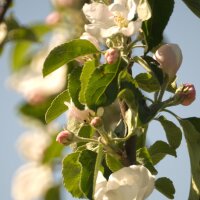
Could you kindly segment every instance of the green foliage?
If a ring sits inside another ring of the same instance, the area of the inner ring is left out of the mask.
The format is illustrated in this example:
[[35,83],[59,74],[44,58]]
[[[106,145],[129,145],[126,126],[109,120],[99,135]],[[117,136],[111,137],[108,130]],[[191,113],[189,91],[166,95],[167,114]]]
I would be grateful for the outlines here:
[[46,192],[44,199],[45,200],[60,200],[61,199],[60,194],[60,187],[59,186],[55,186],[51,188]]
[[188,7],[196,16],[200,18],[200,1],[198,0],[183,0],[183,1]]
[[110,170],[113,172],[117,171],[124,167],[121,161],[117,158],[111,155],[107,154],[106,155],[106,163]]
[[57,118],[58,117],[67,110],[68,110],[68,107],[63,103],[66,102],[70,102],[70,98],[68,90],[66,90],[61,93],[52,101],[50,106],[47,111],[45,117],[46,122],[48,123]]
[[63,167],[62,172],[64,185],[67,190],[71,193],[73,197],[81,198],[85,197],[84,196],[80,188],[81,174],[81,165],[78,160],[79,160],[79,158],[80,152],[76,152],[68,155],[63,161]]
[[49,145],[45,150],[43,158],[42,163],[50,163],[50,164],[54,161],[55,161],[56,158],[60,158],[63,150],[64,148],[64,146],[60,144],[56,141],[56,137],[54,134],[51,138],[51,141]]
[[171,155],[176,157],[176,151],[170,146],[165,142],[163,141],[156,141],[151,147],[150,145],[149,152],[150,154],[154,165],[156,164],[165,157],[166,154]]
[[163,177],[158,179],[157,179],[155,183],[155,185],[156,189],[168,198],[170,199],[174,199],[175,189],[173,185],[173,182],[169,179],[165,177]]
[[99,52],[94,45],[90,42],[86,40],[83,40],[77,39],[61,45],[53,49],[50,53],[46,59],[44,63],[43,74],[43,76],[46,76],[65,64],[81,56],[84,56],[92,54],[99,53]]
[[24,103],[19,106],[19,112],[24,115],[28,117],[33,118],[39,120],[43,123],[45,124],[46,123],[45,118],[45,113],[46,111],[49,107],[52,101],[52,98],[51,98],[46,101],[40,104],[36,105],[31,105],[27,103]]
[[172,121],[167,120],[164,116],[160,116],[158,119],[162,125],[165,131],[167,139],[171,147],[173,147],[175,149],[179,147],[181,143],[182,137],[182,133],[179,127],[175,125]]
[[137,161],[140,164],[144,165],[152,174],[156,174],[158,173],[156,169],[154,168],[152,159],[150,154],[147,148],[145,147],[141,147],[143,148],[138,149],[136,153]]
[[200,153],[199,155],[200,149],[200,118],[192,117],[191,118],[187,118],[183,119],[178,118],[179,121],[183,129],[185,138],[186,139],[188,151],[189,153],[191,168],[192,175],[191,180],[191,184],[190,191],[189,200],[198,200],[200,197]]
[[84,150],[80,155],[79,161],[81,164],[81,181],[80,183],[81,189],[85,195],[88,199],[92,199],[93,193],[93,186],[94,176],[95,166],[97,154],[95,152],[88,150]]
[[140,88],[145,91],[148,92],[155,92],[159,90],[160,88],[159,82],[158,82],[154,76],[151,75],[153,74],[147,73],[142,73],[138,74],[135,78],[139,87]]
[[147,42],[148,47],[146,50],[147,52],[152,50],[155,47],[161,43],[163,38],[163,32],[173,11],[174,4],[174,0],[167,0],[163,1],[159,0],[148,0],[149,3],[152,11],[152,17],[148,20],[144,22],[143,23],[142,28],[144,33],[145,39],[146,44]]
[[89,80],[89,84],[85,92],[85,97],[87,106],[90,108],[94,110],[102,106],[106,106],[112,103],[116,99],[118,92],[117,76],[119,72],[119,69],[123,66],[123,62],[119,60],[119,61],[114,64],[105,64],[95,69],[91,76]]
[[91,76],[93,73],[96,67],[95,64],[95,60],[91,60],[93,61],[89,61],[84,64],[82,72],[80,77],[81,85],[81,89],[79,95],[79,100],[81,103],[85,103],[86,101],[85,96],[85,92],[90,80]]
[[84,107],[79,101],[79,93],[81,89],[80,74],[81,76],[82,68],[78,67],[76,69],[75,67],[69,75],[68,86],[68,88],[71,99],[76,107],[81,110],[85,108]]

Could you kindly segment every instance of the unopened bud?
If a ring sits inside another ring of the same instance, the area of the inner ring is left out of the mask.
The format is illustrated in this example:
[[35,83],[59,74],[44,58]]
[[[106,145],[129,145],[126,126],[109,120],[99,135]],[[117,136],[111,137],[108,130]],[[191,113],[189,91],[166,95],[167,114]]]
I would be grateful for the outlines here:
[[46,24],[52,26],[53,26],[59,23],[61,19],[61,16],[59,12],[53,12],[49,14],[46,18]]
[[195,100],[196,96],[196,92],[195,88],[193,84],[184,84],[182,87],[178,88],[176,92],[176,96],[178,99],[178,100],[182,105],[187,106],[189,105]]
[[174,78],[182,62],[182,54],[181,50],[177,44],[164,44],[166,45],[162,45],[156,52],[154,56],[154,59],[160,64],[160,68],[168,75],[170,79]]
[[67,130],[61,132],[57,135],[56,140],[57,142],[64,145],[68,145],[72,143],[74,138],[74,134],[70,132]]
[[102,126],[102,119],[99,117],[95,117],[91,120],[90,124],[94,127],[96,128]]
[[118,60],[119,56],[119,50],[112,48],[111,48],[107,50],[105,54],[105,58],[108,64],[113,64]]

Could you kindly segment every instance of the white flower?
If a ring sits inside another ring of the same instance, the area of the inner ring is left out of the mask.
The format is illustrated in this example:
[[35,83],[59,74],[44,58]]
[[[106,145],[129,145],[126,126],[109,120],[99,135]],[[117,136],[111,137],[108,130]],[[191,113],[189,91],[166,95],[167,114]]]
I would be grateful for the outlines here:
[[53,186],[53,176],[51,168],[48,166],[43,165],[39,165],[35,163],[30,163],[23,166],[18,169],[13,180],[12,191],[12,195],[14,200],[34,200],[42,197],[46,192],[49,188]]
[[180,47],[176,44],[164,44],[166,45],[162,45],[155,53],[154,58],[160,64],[160,68],[167,74],[168,74],[169,78],[174,78],[178,70],[179,69],[182,62],[182,53]]
[[96,46],[97,49],[100,49],[99,43],[97,39],[88,33],[86,32],[84,32],[80,37],[80,39],[84,39],[89,41]]
[[154,188],[154,184],[155,180],[154,176],[150,173],[148,169],[143,166],[132,165],[132,166],[123,168],[118,171],[117,171],[110,175],[108,181],[104,178],[101,172],[98,173],[97,181],[96,183],[95,194],[94,196],[95,200],[143,200],[147,198],[152,192]]
[[[130,36],[138,32],[142,22],[150,18],[151,14],[150,8],[146,0],[140,0],[139,4],[137,0],[115,0],[113,1],[115,2],[108,6],[104,4],[99,3],[85,4],[83,8],[83,11],[86,17],[91,23],[92,24],[85,25],[85,30],[89,33],[97,38],[101,38],[101,37],[105,38],[110,37],[115,34],[120,33],[126,36]],[[137,13],[138,17],[136,21],[132,21]]]
[[17,145],[20,152],[25,158],[30,160],[33,161],[40,161],[43,159],[44,153],[44,152],[49,145],[51,140],[51,138],[49,134],[41,130],[36,130],[26,133],[22,134],[19,139]]
[[3,42],[6,37],[8,32],[7,27],[5,23],[1,23],[0,26],[0,44]]

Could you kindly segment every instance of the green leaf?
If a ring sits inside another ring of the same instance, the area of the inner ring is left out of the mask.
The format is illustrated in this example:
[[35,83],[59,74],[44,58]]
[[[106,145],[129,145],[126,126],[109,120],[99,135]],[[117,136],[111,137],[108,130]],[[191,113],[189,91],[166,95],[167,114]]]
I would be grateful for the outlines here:
[[29,55],[27,55],[31,52],[28,52],[29,49],[32,43],[33,42],[27,41],[20,41],[22,42],[17,42],[14,46],[12,52],[12,61],[11,59],[12,65],[12,69],[13,71],[17,71],[21,69],[27,65],[29,64],[27,63],[29,63],[31,59]]
[[87,197],[89,199],[94,199],[92,198],[93,194],[93,185],[94,173],[96,160],[97,154],[95,152],[88,150],[84,150],[81,154],[79,160],[79,161],[81,164],[81,183],[80,185],[83,192]]
[[56,140],[56,136],[54,134],[51,139],[51,142],[47,148],[45,149],[43,158],[42,163],[50,163],[54,161],[54,159],[59,158],[61,156],[62,152],[63,148],[64,150],[64,145],[59,144]]
[[80,152],[76,152],[68,155],[63,161],[63,165],[62,172],[64,185],[67,190],[71,193],[73,197],[79,198],[83,198],[84,196],[80,188],[81,176],[81,165],[78,160],[79,160],[79,158]]
[[183,0],[183,1],[188,7],[196,16],[200,18],[200,1],[198,0]]
[[143,165],[147,168],[149,169],[149,170],[152,174],[156,174],[158,173],[156,169],[154,168],[152,159],[150,154],[147,148],[145,147],[141,147],[143,148],[138,149],[136,153],[137,161],[139,163]]
[[120,158],[115,158],[114,156],[107,154],[106,155],[106,163],[110,170],[113,172],[117,171],[124,167],[122,163],[119,159]]
[[194,200],[199,200],[200,196],[200,153],[199,155],[200,149],[200,118],[192,117],[191,118],[187,118],[183,119],[178,118],[179,121],[183,129],[188,149],[190,160],[191,169],[192,175],[191,181],[190,194],[189,199]]
[[86,101],[85,96],[85,92],[87,88],[89,81],[90,78],[96,67],[95,64],[95,60],[91,60],[93,61],[89,61],[84,64],[82,72],[80,77],[81,85],[81,90],[79,94],[79,100],[81,103],[85,103]]
[[77,58],[81,56],[83,56],[91,54],[99,53],[99,52],[93,44],[87,40],[83,40],[77,39],[61,45],[53,49],[50,53],[46,59],[44,63],[43,74],[43,76],[46,76],[60,67]]
[[148,45],[147,52],[150,51],[159,44],[160,44],[163,38],[163,32],[166,26],[173,11],[174,4],[174,0],[167,0],[163,1],[159,0],[148,0],[149,3],[152,11],[152,17],[148,20],[144,22],[143,23],[142,27],[147,45]]
[[151,147],[150,145],[149,152],[150,154],[153,162],[155,166],[155,164],[156,164],[165,157],[166,154],[168,154],[176,157],[176,151],[165,142],[163,141],[156,141]]
[[39,37],[43,36],[52,30],[52,28],[44,24],[39,24],[41,23],[37,24],[34,24],[30,26],[31,29],[35,34],[36,35]]
[[179,127],[175,125],[172,121],[167,120],[164,116],[160,116],[158,119],[158,120],[162,125],[165,131],[167,139],[171,147],[173,147],[175,149],[179,147],[181,143],[182,137],[182,133]]
[[48,123],[57,118],[58,117],[67,110],[68,110],[68,107],[64,104],[65,100],[66,102],[70,102],[70,98],[68,90],[63,91],[61,94],[60,94],[52,101],[51,105],[48,109],[46,113],[45,118],[46,122]]
[[92,109],[97,109],[97,108],[102,106],[106,106],[110,104],[116,99],[118,91],[117,76],[123,62],[118,61],[117,63],[109,65],[110,64],[105,64],[95,69],[89,80],[89,83],[87,88],[85,92],[85,97],[87,106]]
[[60,194],[60,187],[59,186],[55,186],[51,188],[46,192],[44,199],[45,200],[60,200],[61,199]]
[[25,27],[21,27],[14,29],[8,32],[7,39],[7,41],[25,40],[34,42],[38,42],[38,39],[34,32],[29,28]]
[[172,181],[169,179],[165,177],[160,177],[162,178],[158,178],[155,183],[155,185],[156,189],[168,198],[170,199],[174,199],[175,189]]
[[153,74],[147,73],[142,73],[138,74],[135,78],[139,87],[140,88],[145,91],[148,92],[154,92],[159,90],[160,88],[159,82],[158,82],[154,76],[151,75]]
[[72,100],[74,104],[77,108],[81,110],[85,108],[84,107],[79,101],[79,93],[81,89],[80,74],[81,76],[82,68],[80,67],[76,67],[78,68],[74,68],[73,71],[69,74],[68,87],[69,93]]
[[31,105],[27,103],[23,103],[23,104],[19,106],[19,112],[24,115],[31,118],[34,118],[41,121],[41,122],[45,124],[46,123],[45,118],[45,114],[44,114],[49,107],[52,101],[52,98],[48,99],[47,101],[37,105]]

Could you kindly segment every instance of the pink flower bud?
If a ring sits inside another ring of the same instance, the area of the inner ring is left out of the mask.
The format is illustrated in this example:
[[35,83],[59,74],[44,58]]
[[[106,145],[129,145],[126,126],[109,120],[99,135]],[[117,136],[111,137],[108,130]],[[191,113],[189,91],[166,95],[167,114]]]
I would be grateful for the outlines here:
[[61,132],[57,135],[56,140],[57,142],[64,145],[68,145],[72,143],[73,141],[74,136],[73,133],[72,133],[67,130]]
[[177,95],[179,100],[182,105],[187,106],[189,105],[195,100],[196,96],[196,92],[195,88],[193,84],[187,84],[189,83],[185,84],[181,87],[182,88],[177,89],[176,95]]
[[119,50],[111,48],[110,49],[109,48],[105,54],[105,58],[108,64],[113,64],[118,60],[119,56]]
[[101,126],[102,124],[102,119],[99,117],[95,117],[91,120],[90,124],[94,127],[96,127],[96,128]]
[[181,50],[177,44],[164,44],[166,45],[162,45],[156,52],[154,56],[154,59],[160,64],[160,68],[168,75],[170,79],[174,78],[182,62],[182,54]]
[[60,23],[61,17],[61,16],[59,12],[53,12],[49,14],[46,18],[46,24],[50,26],[56,25],[59,21]]

